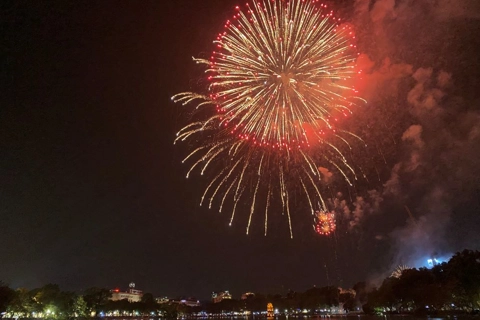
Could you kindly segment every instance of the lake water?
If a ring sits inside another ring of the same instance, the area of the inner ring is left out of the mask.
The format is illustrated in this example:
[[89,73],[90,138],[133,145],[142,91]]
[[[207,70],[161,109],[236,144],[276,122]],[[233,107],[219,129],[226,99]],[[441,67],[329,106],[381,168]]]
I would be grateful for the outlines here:
[[[360,315],[354,314],[356,315],[347,315],[303,316],[290,317],[282,316],[276,316],[273,320],[292,320],[296,319],[315,320],[471,320],[480,319],[480,315],[464,315],[454,316],[450,315],[446,316],[425,316],[403,315],[388,315],[382,316]],[[192,319],[207,320],[223,319],[238,320],[267,320],[266,316],[245,316],[225,317],[218,316],[214,317],[196,317],[178,318],[188,320]],[[102,318],[95,318],[99,320],[161,320],[166,318],[152,317],[106,317]],[[88,318],[91,319],[96,319],[94,318]]]
[[[450,315],[446,316],[425,316],[403,315],[392,315],[378,316],[358,314],[351,314],[349,315],[333,315],[311,316],[290,317],[282,316],[276,316],[273,320],[292,320],[296,319],[315,320],[383,320],[450,320],[469,320],[478,319],[480,320],[480,316],[464,315],[454,316]],[[263,316],[253,316],[249,317],[226,317],[222,319],[230,319],[234,320],[247,319],[259,320],[263,319],[267,320],[267,318]],[[216,317],[204,318],[207,319],[216,319]]]

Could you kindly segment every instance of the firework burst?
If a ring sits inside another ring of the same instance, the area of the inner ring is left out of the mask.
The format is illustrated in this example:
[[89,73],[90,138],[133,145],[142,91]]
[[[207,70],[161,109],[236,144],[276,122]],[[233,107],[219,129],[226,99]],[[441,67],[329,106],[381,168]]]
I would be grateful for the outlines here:
[[341,24],[326,7],[315,0],[264,0],[247,5],[245,13],[238,7],[233,19],[226,22],[224,31],[220,33],[214,42],[217,48],[208,59],[193,59],[198,63],[206,65],[206,74],[210,83],[205,94],[186,92],[175,95],[172,100],[185,104],[195,104],[197,109],[203,109],[198,120],[187,125],[178,132],[176,141],[194,140],[197,144],[184,160],[192,163],[187,178],[194,169],[199,169],[202,175],[209,170],[212,177],[201,199],[201,204],[207,203],[211,208],[216,200],[220,212],[228,204],[231,211],[230,225],[232,223],[241,201],[249,204],[248,233],[254,212],[263,210],[265,218],[265,234],[272,200],[280,198],[283,213],[287,212],[291,237],[291,190],[302,190],[313,214],[316,208],[327,210],[321,191],[326,182],[318,167],[329,167],[344,178],[349,185],[356,179],[355,172],[343,150],[351,150],[350,137],[361,139],[349,132],[343,131],[334,125],[342,117],[348,116],[355,101],[355,89],[347,83],[354,77],[355,46],[352,42],[353,32],[347,24]]
[[329,213],[320,210],[315,213],[316,219],[316,224],[314,227],[316,233],[320,235],[325,235],[327,236],[334,232],[336,229],[335,217],[333,213]]
[[398,266],[397,266],[393,272],[392,271],[391,277],[400,278],[402,274],[405,270],[407,270],[412,269],[406,265],[400,265]]

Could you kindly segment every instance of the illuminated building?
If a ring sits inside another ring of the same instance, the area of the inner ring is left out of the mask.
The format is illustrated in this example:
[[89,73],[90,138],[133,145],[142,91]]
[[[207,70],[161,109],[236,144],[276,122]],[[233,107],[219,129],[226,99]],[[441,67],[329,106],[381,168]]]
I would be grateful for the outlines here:
[[254,297],[255,295],[255,294],[251,292],[246,292],[248,293],[243,293],[241,297],[241,300],[245,300],[250,297]]
[[213,303],[216,303],[220,302],[225,299],[230,299],[232,298],[230,293],[228,292],[230,291],[224,291],[222,292],[213,292],[212,295],[212,299]]
[[183,299],[177,299],[171,300],[171,303],[173,303],[185,305],[189,307],[196,307],[201,306],[201,305],[200,301],[193,298],[189,298],[185,299],[181,298]]
[[133,282],[129,284],[129,290],[125,292],[123,292],[118,289],[111,290],[112,295],[110,299],[110,300],[114,301],[125,300],[125,299],[129,301],[130,302],[140,302],[143,295],[143,291],[135,289],[135,282],[134,284]]
[[196,307],[201,306],[201,305],[200,301],[194,298],[189,298],[170,299],[167,297],[159,297],[154,300],[159,304],[180,304],[185,305],[191,307]]
[[427,260],[427,263],[429,267],[432,267],[437,265],[441,263],[438,259],[434,258],[431,258]]
[[355,290],[351,289],[344,289],[340,287],[338,287],[339,293],[340,294],[350,294],[354,296],[355,296],[356,292]]
[[273,318],[275,314],[274,315],[274,311],[273,304],[272,303],[268,303],[267,306],[267,318]]
[[169,303],[170,301],[171,300],[167,297],[157,297],[159,298],[155,298],[156,303],[160,304]]

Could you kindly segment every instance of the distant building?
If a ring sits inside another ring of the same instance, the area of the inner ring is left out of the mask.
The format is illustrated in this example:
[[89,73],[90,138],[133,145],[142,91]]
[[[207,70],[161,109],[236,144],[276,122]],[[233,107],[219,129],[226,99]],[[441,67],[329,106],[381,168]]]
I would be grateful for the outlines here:
[[267,306],[267,319],[271,319],[274,318],[275,315],[273,305],[272,303],[268,303]]
[[175,299],[170,301],[173,303],[182,304],[187,306],[190,307],[196,307],[201,306],[201,305],[200,301],[193,298],[189,298],[183,299],[184,298],[180,299]]
[[229,291],[225,291],[221,292],[213,292],[212,295],[212,299],[213,303],[218,303],[225,299],[232,299],[232,297]]
[[127,300],[130,302],[140,302],[143,295],[143,291],[135,289],[135,282],[134,284],[133,282],[129,284],[129,290],[125,292],[120,291],[119,289],[115,289],[111,290],[112,295],[110,299],[111,301]]
[[339,293],[340,294],[352,294],[354,297],[356,293],[355,290],[351,289],[344,289],[340,287],[338,287]]
[[248,293],[243,293],[241,297],[241,300],[245,300],[250,297],[255,297],[255,294],[251,292],[246,292]]
[[189,298],[170,299],[167,297],[157,297],[159,298],[155,298],[156,302],[160,304],[182,304],[191,307],[196,307],[201,306],[201,305],[200,301],[194,298]]
[[159,298],[155,298],[155,301],[160,304],[169,303],[170,301],[171,300],[167,297],[157,297]]

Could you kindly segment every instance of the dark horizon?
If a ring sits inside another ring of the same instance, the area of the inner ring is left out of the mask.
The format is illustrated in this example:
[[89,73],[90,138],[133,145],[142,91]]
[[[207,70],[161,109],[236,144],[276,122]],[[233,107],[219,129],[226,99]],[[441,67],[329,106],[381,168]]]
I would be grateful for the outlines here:
[[328,196],[348,201],[340,208],[350,222],[329,238],[314,234],[310,217],[299,200],[293,218],[294,238],[290,240],[287,221],[279,214],[272,217],[266,238],[261,221],[245,236],[245,218],[240,218],[232,227],[228,226],[229,215],[198,206],[207,179],[196,173],[186,180],[187,167],[181,164],[189,145],[172,145],[176,133],[188,119],[189,109],[173,103],[170,98],[181,91],[202,90],[203,71],[192,60],[192,56],[203,57],[213,50],[212,40],[233,11],[237,0],[177,0],[173,1],[128,2],[16,1],[2,3],[2,51],[0,121],[0,239],[0,279],[14,287],[37,287],[47,283],[58,283],[63,290],[79,291],[89,287],[124,288],[133,280],[138,288],[158,296],[191,295],[205,300],[212,291],[229,290],[235,297],[244,292],[283,292],[333,284],[348,287],[361,280],[374,282],[399,264],[411,264],[433,255],[449,255],[464,248],[479,249],[480,199],[479,172],[480,112],[478,48],[480,41],[472,31],[480,26],[480,7],[474,0],[460,0],[464,6],[443,1],[422,4],[401,2],[390,7],[386,1],[338,1],[332,6],[357,28],[358,45],[367,73],[363,95],[370,103],[356,113],[359,130],[382,147],[372,158],[380,172],[353,193],[339,197],[333,188]]

